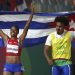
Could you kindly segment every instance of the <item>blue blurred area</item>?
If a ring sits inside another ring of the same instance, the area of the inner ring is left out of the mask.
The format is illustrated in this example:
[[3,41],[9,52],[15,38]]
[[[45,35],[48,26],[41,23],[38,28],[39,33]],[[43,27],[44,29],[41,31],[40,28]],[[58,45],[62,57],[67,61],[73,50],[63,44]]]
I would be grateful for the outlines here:
[[72,42],[72,48],[75,48],[75,40],[72,40],[71,44]]
[[1,38],[0,41],[0,48],[4,47],[4,42]]

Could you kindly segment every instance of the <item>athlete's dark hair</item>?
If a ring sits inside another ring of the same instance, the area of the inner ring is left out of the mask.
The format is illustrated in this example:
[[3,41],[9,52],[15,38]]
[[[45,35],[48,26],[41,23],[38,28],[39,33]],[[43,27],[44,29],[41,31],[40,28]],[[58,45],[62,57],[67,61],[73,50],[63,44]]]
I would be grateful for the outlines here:
[[17,30],[19,34],[19,27],[16,25],[11,26],[14,27],[17,29]]
[[57,17],[55,18],[55,22],[60,22],[64,24],[66,26],[70,25],[69,24],[69,22],[67,18],[68,17],[62,16]]

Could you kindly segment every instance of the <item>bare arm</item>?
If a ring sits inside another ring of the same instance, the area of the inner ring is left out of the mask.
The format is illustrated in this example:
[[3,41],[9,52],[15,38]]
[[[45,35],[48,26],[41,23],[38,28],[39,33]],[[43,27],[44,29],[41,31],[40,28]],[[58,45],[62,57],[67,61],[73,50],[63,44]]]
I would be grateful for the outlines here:
[[0,35],[6,42],[8,38],[8,37],[0,28]]
[[[49,57],[49,50],[53,49],[50,47],[52,46],[45,45],[44,50],[44,55],[49,65],[52,65],[52,58]],[[50,52],[50,54],[51,54],[51,53]]]
[[33,17],[33,12],[32,12],[29,18],[29,19],[26,24],[24,28],[23,32],[20,37],[20,40],[23,41],[27,34],[29,27]]

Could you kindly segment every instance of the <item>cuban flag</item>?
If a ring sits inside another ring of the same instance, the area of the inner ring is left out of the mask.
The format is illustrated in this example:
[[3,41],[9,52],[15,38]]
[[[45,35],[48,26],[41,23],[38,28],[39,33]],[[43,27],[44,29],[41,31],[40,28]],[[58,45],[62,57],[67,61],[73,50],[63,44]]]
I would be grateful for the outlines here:
[[[73,30],[74,30],[75,26],[75,13],[74,12],[68,13],[70,12],[66,12],[62,13],[50,13],[52,14],[46,13],[40,13],[34,14],[32,21],[30,24],[30,27],[28,31],[27,35],[24,41],[24,45],[23,43],[24,47],[26,47],[36,45],[43,43],[45,43],[46,39],[49,34],[55,30],[55,25],[54,21],[57,16],[64,16],[62,15],[68,16],[68,17],[70,21],[70,29]],[[11,26],[16,25],[18,25],[19,29],[19,31],[18,38],[20,36],[23,31],[23,29],[25,25],[29,18],[30,14],[31,13],[23,12],[0,12],[0,29],[2,29],[4,33],[6,33],[9,37],[10,35],[10,30]],[[4,45],[3,39],[0,37],[0,47],[3,47]]]

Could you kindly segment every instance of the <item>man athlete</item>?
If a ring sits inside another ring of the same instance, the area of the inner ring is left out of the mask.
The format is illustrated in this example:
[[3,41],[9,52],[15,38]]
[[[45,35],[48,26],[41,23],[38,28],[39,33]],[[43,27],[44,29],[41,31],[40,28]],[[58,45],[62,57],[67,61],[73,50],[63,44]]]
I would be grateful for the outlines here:
[[[58,17],[57,16],[55,20],[56,26],[56,31],[52,32],[47,38],[45,45],[44,52],[45,57],[47,60],[49,65],[52,65],[52,75],[71,75],[71,71],[72,73],[71,69],[72,71],[71,64],[72,64],[71,59],[71,42],[74,37],[75,39],[75,32],[73,31],[71,31],[65,30],[65,27],[69,25],[69,23],[66,17],[62,16]],[[49,52],[47,51],[52,50],[51,53],[51,59],[49,56]]]
[[3,71],[3,75],[13,75],[11,74],[16,75],[23,75],[24,68],[23,67],[20,60],[21,52],[22,51],[21,44],[26,36],[28,31],[28,29],[32,20],[34,11],[34,8],[32,8],[32,12],[27,23],[26,24],[22,33],[19,37],[18,39],[17,36],[19,32],[19,28],[16,26],[12,26],[10,30],[10,37],[1,30],[0,31],[0,35],[6,43],[6,60]]

